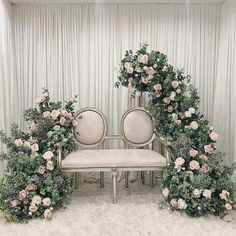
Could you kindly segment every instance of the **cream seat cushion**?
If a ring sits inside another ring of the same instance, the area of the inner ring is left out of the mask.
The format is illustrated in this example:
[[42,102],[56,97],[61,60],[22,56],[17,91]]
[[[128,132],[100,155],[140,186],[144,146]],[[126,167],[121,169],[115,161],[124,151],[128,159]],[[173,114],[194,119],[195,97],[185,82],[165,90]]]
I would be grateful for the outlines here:
[[91,168],[114,168],[125,167],[123,168],[132,167],[162,167],[166,165],[166,159],[160,154],[156,152],[151,150],[139,149],[113,149],[109,150],[81,150],[73,152],[66,157],[62,162],[62,169]]

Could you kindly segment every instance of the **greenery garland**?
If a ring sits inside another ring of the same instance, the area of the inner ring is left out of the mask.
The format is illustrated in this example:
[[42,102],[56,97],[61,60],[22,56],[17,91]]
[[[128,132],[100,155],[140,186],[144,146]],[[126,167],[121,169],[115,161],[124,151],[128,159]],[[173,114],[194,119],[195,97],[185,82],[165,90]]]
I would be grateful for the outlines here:
[[74,118],[74,109],[75,97],[65,101],[65,107],[62,106],[62,102],[54,102],[50,101],[48,89],[44,89],[41,96],[34,101],[38,104],[38,108],[31,108],[25,111],[24,116],[25,120],[29,123],[30,132],[22,132],[15,123],[11,127],[11,136],[9,137],[1,130],[0,137],[3,143],[7,144],[8,150],[8,154],[1,154],[0,158],[7,159],[7,169],[5,177],[0,183],[0,209],[4,211],[6,218],[10,221],[21,222],[25,222],[33,218],[44,217],[50,220],[54,211],[62,207],[64,200],[71,194],[71,179],[66,175],[61,172],[57,165],[57,151],[56,144],[63,141],[66,145],[63,148],[63,157],[75,149],[75,145],[73,137],[73,128],[76,124]]
[[148,92],[150,99],[147,108],[154,118],[156,123],[156,131],[157,135],[167,142],[170,153],[171,160],[164,169],[164,176],[162,185],[163,191],[162,191],[167,207],[176,210],[184,211],[189,215],[195,217],[211,214],[223,216],[234,207],[235,201],[234,195],[235,185],[231,178],[233,172],[233,168],[222,166],[223,154],[214,146],[219,136],[208,123],[209,123],[199,111],[199,98],[197,90],[191,85],[189,76],[185,76],[182,71],[176,69],[168,63],[166,56],[158,51],[147,52],[147,44],[144,44],[135,54],[131,50],[127,51],[118,71],[118,77],[117,88],[120,84],[134,92]]

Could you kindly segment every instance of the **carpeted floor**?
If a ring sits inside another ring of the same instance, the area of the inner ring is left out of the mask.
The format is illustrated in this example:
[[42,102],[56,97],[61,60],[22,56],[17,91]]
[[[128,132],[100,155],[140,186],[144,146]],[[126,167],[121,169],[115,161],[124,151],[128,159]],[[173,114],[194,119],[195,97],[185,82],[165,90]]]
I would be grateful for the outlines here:
[[148,186],[144,186],[140,183],[135,183],[131,184],[129,189],[125,189],[123,184],[119,182],[119,197],[117,205],[112,203],[112,189],[110,184],[107,184],[104,189],[100,189],[97,184],[87,184],[81,185],[79,190],[74,193],[67,208],[56,213],[51,221],[41,220],[34,220],[27,224],[12,224],[6,223],[2,214],[0,212],[0,235],[6,236],[10,235],[15,236],[38,236],[36,235],[45,236],[49,235],[58,236],[72,236],[76,235],[81,236],[100,235],[104,236],[111,235],[117,236],[148,235],[163,236],[161,235],[172,236],[179,236],[186,235],[191,236],[198,235],[231,236],[236,235],[236,215],[234,211],[231,215],[232,221],[228,222],[221,220],[217,217],[213,217],[193,219],[178,213],[172,213],[166,210],[160,210],[158,207],[158,199],[160,199],[160,192],[157,187],[152,189]]

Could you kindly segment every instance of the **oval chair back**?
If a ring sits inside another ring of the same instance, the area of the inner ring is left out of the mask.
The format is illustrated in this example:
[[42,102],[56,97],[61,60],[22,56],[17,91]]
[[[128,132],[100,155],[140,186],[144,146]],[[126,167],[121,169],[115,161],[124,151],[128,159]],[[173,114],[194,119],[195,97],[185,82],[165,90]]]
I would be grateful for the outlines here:
[[124,138],[127,143],[133,146],[140,147],[150,144],[153,141],[155,137],[154,130],[154,122],[152,117],[145,109],[141,107],[137,107],[126,111],[122,117],[121,122],[121,131]]
[[107,122],[105,117],[103,113],[100,111],[96,109],[92,108],[83,108],[76,113],[76,118],[77,124],[75,128],[74,129],[74,136],[78,144],[83,147],[88,147],[90,148],[95,147],[103,143],[105,139],[105,137],[107,133]]

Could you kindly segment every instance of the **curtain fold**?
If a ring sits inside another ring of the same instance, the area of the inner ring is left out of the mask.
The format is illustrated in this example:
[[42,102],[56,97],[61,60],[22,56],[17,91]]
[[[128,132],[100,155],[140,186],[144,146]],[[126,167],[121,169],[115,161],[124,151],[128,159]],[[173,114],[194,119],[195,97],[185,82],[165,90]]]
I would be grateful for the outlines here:
[[215,82],[216,83],[214,105],[214,124],[216,128],[220,135],[219,145],[226,154],[225,163],[227,164],[231,164],[236,161],[236,108],[235,104],[236,98],[236,34],[236,1],[232,0],[226,0],[222,6],[221,12],[220,23],[220,31],[219,46],[217,68],[217,74]]
[[[134,105],[125,87],[118,90],[114,87],[115,80],[114,69],[119,63],[127,49],[138,50],[140,43],[146,42],[150,44],[150,49],[159,50],[168,55],[169,63],[179,68],[183,68],[185,73],[191,75],[193,83],[199,90],[201,101],[200,107],[205,116],[213,123],[222,138],[220,144],[224,151],[228,153],[227,164],[232,162],[236,146],[234,137],[236,126],[233,106],[235,83],[233,79],[235,72],[235,7],[235,2],[230,0],[223,4],[19,4],[11,6],[6,0],[0,0],[1,27],[0,62],[1,82],[0,105],[1,109],[0,122],[0,129],[9,130],[9,124],[14,121],[20,124],[21,128],[26,128],[22,115],[24,109],[35,105],[34,100],[44,86],[48,87],[53,99],[63,100],[75,94],[79,95],[78,108],[90,106],[102,110],[108,118],[109,133],[118,133],[120,119],[125,110]],[[226,124],[222,125],[222,120],[227,120]],[[4,149],[0,145],[0,151]]]

